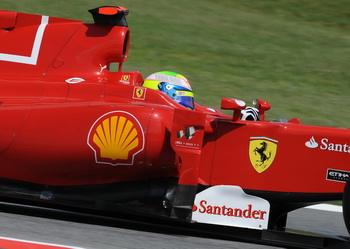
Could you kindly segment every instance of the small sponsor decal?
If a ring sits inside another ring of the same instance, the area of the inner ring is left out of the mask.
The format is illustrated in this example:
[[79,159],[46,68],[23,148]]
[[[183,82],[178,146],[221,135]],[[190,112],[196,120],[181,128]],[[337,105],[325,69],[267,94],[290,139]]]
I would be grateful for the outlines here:
[[102,72],[108,68],[107,65],[98,64],[100,65],[100,74],[102,74]]
[[339,170],[333,169],[327,169],[327,180],[334,181],[343,182],[347,182],[348,178],[349,180],[350,172],[346,171]]
[[317,148],[319,145],[316,141],[314,137],[312,136],[309,141],[308,141],[304,144],[309,148]]
[[177,138],[179,139],[183,137],[186,137],[186,140],[188,140],[192,139],[193,136],[196,131],[194,127],[193,126],[191,127],[187,127],[183,130],[177,132]]
[[336,152],[349,153],[350,153],[350,146],[346,143],[336,143],[328,138],[322,138],[319,143],[318,143],[314,137],[313,135],[307,142],[306,140],[305,146],[312,149],[316,149],[332,151]]
[[192,219],[201,223],[205,223],[231,226],[258,229],[266,229],[268,224],[269,217],[270,205],[268,201],[258,197],[245,194],[243,190],[238,186],[228,186],[223,185],[211,187],[197,194],[195,200],[193,208]]
[[129,75],[122,75],[119,81],[121,83],[126,84],[130,84],[130,80],[131,76]]
[[267,137],[251,137],[250,139],[249,150],[249,155],[250,161],[254,169],[259,173],[261,173],[268,169],[272,164],[276,156],[277,151],[278,141]]
[[90,148],[94,151],[96,163],[115,165],[132,165],[134,161],[135,156],[144,149],[144,136],[142,127],[138,120],[130,113],[121,111],[114,111],[103,115],[95,121],[89,132],[87,142]]
[[74,78],[67,79],[66,82],[70,84],[76,84],[86,81],[84,79],[77,77],[72,77]]
[[175,144],[175,146],[185,148],[194,149],[199,150],[200,148],[200,144],[198,143],[187,142],[181,141],[176,141]]
[[192,141],[188,141],[194,138],[194,133],[195,135],[196,131],[195,127],[191,126],[192,127],[186,127],[186,128],[182,130],[177,132],[177,139],[179,139],[175,141],[175,145],[179,147],[194,149],[199,149],[200,145],[201,144]]
[[148,89],[141,87],[134,87],[133,94],[133,99],[145,100],[146,94],[146,90]]

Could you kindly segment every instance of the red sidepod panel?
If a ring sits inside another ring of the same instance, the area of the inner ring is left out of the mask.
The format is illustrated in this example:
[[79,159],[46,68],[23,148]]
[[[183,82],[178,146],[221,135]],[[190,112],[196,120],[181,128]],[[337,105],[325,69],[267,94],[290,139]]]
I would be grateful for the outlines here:
[[[173,120],[173,109],[165,106],[147,105],[136,100],[131,103],[129,99],[109,96],[110,102],[91,101],[87,102],[75,100],[66,102],[38,103],[28,108],[21,105],[14,106],[4,105],[0,108],[0,114],[4,120],[10,120],[17,125],[7,131],[10,140],[1,149],[7,148],[0,156],[1,173],[0,177],[51,185],[80,185],[127,181],[159,176],[170,177],[178,174],[174,161],[175,156],[170,149],[168,123],[162,120]],[[130,86],[121,86],[125,96],[133,95],[134,87]],[[23,113],[18,119],[10,118],[13,113]]]
[[269,122],[249,122],[234,123],[227,121],[220,121],[218,126],[215,150],[212,166],[211,185],[238,185],[245,189],[288,192],[313,193],[336,193],[343,192],[345,182],[334,176],[334,171],[350,171],[350,129],[328,128]]

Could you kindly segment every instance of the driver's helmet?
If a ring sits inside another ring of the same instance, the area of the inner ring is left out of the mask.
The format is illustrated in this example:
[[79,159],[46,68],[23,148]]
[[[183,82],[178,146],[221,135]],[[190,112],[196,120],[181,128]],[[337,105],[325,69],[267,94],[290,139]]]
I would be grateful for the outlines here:
[[162,91],[178,103],[189,109],[194,110],[194,96],[190,85],[188,81],[185,77],[180,74],[174,72],[168,71],[157,72],[152,74],[145,78],[143,86],[149,88]]

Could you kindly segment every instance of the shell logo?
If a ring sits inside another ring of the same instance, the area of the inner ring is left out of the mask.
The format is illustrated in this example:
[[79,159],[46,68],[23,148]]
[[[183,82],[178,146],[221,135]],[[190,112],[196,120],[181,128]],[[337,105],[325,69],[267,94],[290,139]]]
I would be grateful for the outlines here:
[[89,132],[87,142],[90,148],[94,151],[96,163],[115,165],[132,165],[134,162],[134,156],[144,149],[144,137],[143,130],[138,120],[134,116],[129,113],[121,111],[114,111],[103,115],[95,121]]

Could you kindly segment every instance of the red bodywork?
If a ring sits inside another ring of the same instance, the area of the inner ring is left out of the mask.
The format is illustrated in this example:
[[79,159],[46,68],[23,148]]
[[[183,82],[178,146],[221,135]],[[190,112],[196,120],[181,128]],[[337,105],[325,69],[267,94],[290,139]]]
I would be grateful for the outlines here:
[[[176,178],[176,186],[206,187],[216,185],[236,185],[248,191],[255,191],[261,196],[265,193],[336,194],[341,197],[347,177],[346,173],[350,168],[347,164],[350,156],[350,130],[300,125],[297,120],[285,121],[242,121],[239,117],[241,107],[235,106],[227,99],[223,99],[223,108],[233,110],[236,114],[227,116],[198,105],[195,111],[185,109],[160,92],[142,87],[143,77],[139,72],[122,72],[122,63],[127,59],[129,46],[129,29],[125,26],[114,26],[98,23],[88,24],[78,21],[6,11],[0,11],[0,114],[2,118],[0,125],[0,152],[1,178],[46,186],[85,186],[138,181],[143,179]],[[109,70],[111,63],[119,63],[119,72],[113,72]],[[178,187],[175,199],[185,191]],[[187,198],[184,203],[193,203],[193,196]],[[312,201],[327,200],[326,196]],[[266,110],[260,105],[261,114]]]

